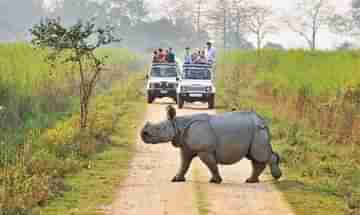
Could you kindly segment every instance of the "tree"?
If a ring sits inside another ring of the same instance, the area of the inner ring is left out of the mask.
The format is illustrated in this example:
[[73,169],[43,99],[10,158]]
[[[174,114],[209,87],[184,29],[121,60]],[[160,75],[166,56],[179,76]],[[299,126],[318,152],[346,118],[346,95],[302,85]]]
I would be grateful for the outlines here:
[[[118,41],[113,34],[113,27],[107,26],[103,28],[97,28],[93,21],[83,22],[78,20],[78,23],[67,28],[60,22],[60,19],[47,19],[39,24],[34,25],[30,31],[33,37],[32,44],[42,49],[50,49],[50,53],[47,57],[48,62],[54,65],[54,62],[65,57],[64,63],[70,63],[78,66],[77,71],[79,75],[80,83],[79,89],[80,93],[80,126],[81,130],[87,129],[87,122],[90,102],[94,89],[102,71],[102,67],[104,63],[105,58],[100,58],[94,54],[96,49],[102,46]],[[92,43],[88,41],[93,41]]]
[[290,29],[306,40],[310,49],[315,51],[317,44],[318,34],[322,27],[326,27],[328,24],[335,10],[329,4],[328,0],[299,0],[296,8],[297,14],[289,15],[289,17],[293,17],[293,19],[287,19],[285,22]]
[[230,41],[232,45],[232,46],[244,48],[242,47],[251,48],[252,48],[252,44],[246,41],[244,37],[246,33],[246,30],[244,25],[246,17],[246,5],[244,0],[233,0],[231,6],[231,20],[230,37]]
[[265,48],[269,49],[273,49],[284,50],[284,48],[281,44],[273,42],[267,42],[264,47]]
[[[172,42],[182,46],[182,48],[189,45],[198,46],[203,46],[204,41],[208,39],[208,33],[206,30],[205,20],[206,4],[205,0],[196,0],[194,3],[188,0],[181,0],[179,1],[164,1],[162,5],[163,11],[165,11],[165,17],[162,17],[163,20],[165,18],[171,22],[175,31],[174,33],[176,36]],[[163,34],[167,34],[164,29],[160,29]]]
[[350,50],[355,48],[355,45],[352,43],[348,41],[346,41],[340,44],[335,48],[338,50]]
[[229,2],[229,0],[217,0],[215,8],[209,13],[208,18],[211,27],[216,33],[220,35],[220,37],[223,42],[223,47],[225,50],[228,46],[228,34],[231,24],[231,6]]
[[343,14],[336,14],[332,16],[330,21],[329,24],[330,29],[333,33],[346,35],[350,36],[357,37],[360,35],[360,0],[353,0],[351,5],[352,7],[351,9]]
[[67,26],[74,25],[79,19],[85,20],[94,19],[97,25],[105,25],[115,21],[110,19],[108,11],[112,8],[108,1],[105,1],[101,3],[97,1],[83,0],[56,0],[54,8],[50,14],[51,17],[60,17],[63,23]]
[[126,6],[128,10],[128,16],[130,19],[133,25],[135,25],[139,23],[140,22],[144,21],[144,19],[148,16],[149,12],[146,4],[144,0],[130,0],[126,1]]
[[256,36],[257,44],[257,49],[261,49],[263,40],[268,34],[276,32],[278,30],[276,26],[272,24],[273,13],[271,9],[266,7],[255,5],[247,8],[246,11],[245,25],[249,32],[255,35]]

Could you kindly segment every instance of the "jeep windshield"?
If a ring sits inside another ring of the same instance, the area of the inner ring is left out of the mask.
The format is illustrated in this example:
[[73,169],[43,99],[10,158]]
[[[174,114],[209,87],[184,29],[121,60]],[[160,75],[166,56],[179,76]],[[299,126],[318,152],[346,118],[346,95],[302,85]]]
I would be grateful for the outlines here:
[[201,80],[211,80],[211,73],[209,69],[201,68],[203,69],[185,69],[183,72],[183,79]]
[[151,73],[151,77],[164,78],[177,77],[177,71],[175,67],[153,67]]

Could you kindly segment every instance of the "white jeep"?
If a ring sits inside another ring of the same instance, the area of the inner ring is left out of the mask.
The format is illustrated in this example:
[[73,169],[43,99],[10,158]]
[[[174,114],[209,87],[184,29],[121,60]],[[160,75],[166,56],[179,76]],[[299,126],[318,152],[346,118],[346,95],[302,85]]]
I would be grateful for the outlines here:
[[214,78],[213,75],[212,66],[207,64],[184,64],[178,85],[177,90],[177,102],[179,109],[183,108],[185,102],[208,102],[208,109],[213,109],[215,104],[215,99],[216,89],[213,83]]
[[148,103],[152,103],[157,98],[161,98],[168,97],[173,99],[177,101],[176,93],[179,70],[177,63],[162,63],[158,64],[152,64],[150,70],[146,76],[147,82],[146,86],[147,94],[147,99]]

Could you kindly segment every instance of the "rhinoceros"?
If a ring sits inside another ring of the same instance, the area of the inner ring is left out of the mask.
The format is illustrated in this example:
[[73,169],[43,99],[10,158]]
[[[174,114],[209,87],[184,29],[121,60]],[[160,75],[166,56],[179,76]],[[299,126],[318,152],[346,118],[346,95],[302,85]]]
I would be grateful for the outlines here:
[[280,158],[278,154],[274,152],[270,143],[271,138],[269,128],[265,120],[255,112],[230,112],[216,115],[202,114],[197,114],[186,116],[176,117],[176,110],[171,106],[167,106],[167,119],[156,124],[147,122],[142,129],[140,135],[145,144],[171,143],[175,147],[180,148],[181,160],[181,165],[179,171],[171,182],[184,182],[186,174],[192,161],[197,155],[208,168],[212,175],[210,182],[220,184],[222,180],[218,169],[218,165],[231,165],[236,163],[245,158],[250,159],[252,166],[252,175],[245,181],[248,183],[259,183],[259,177],[266,167],[267,164],[270,167],[271,173],[275,180],[280,178],[282,174],[279,166]]

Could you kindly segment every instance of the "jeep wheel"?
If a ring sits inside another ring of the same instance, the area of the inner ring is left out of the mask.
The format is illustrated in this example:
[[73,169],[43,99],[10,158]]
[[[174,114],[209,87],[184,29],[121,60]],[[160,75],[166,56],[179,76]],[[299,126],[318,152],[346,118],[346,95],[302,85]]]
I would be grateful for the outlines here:
[[182,109],[184,105],[184,101],[182,97],[180,96],[178,96],[177,100],[178,108],[181,109]]
[[148,104],[149,104],[153,103],[154,99],[155,99],[152,95],[148,94],[147,99]]
[[212,96],[209,98],[208,105],[209,110],[210,109],[214,109],[215,104],[215,100],[214,96]]

